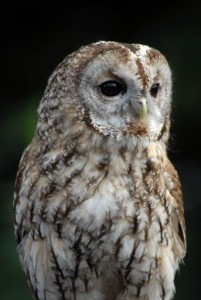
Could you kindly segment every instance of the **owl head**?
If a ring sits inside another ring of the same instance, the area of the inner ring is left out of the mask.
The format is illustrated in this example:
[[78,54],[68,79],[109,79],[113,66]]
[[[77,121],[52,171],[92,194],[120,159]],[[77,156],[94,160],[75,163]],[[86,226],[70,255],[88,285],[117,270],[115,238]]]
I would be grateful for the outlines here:
[[98,42],[83,47],[68,56],[56,69],[49,80],[47,88],[39,109],[39,124],[38,128],[43,131],[47,130],[56,122],[59,129],[69,133],[73,126],[77,128],[82,124],[99,135],[120,139],[124,137],[139,138],[151,140],[167,140],[169,131],[172,83],[171,78],[171,72],[168,64],[164,56],[157,50],[144,45],[136,44],[126,44],[114,42]]

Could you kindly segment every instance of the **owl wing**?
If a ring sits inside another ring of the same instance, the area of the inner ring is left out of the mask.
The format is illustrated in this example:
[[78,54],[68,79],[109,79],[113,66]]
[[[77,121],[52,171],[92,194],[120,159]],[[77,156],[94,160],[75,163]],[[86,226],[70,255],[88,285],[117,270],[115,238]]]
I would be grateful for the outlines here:
[[184,216],[183,198],[182,193],[180,181],[177,172],[172,164],[169,160],[167,160],[166,169],[166,170],[170,177],[171,182],[173,183],[171,189],[169,187],[168,189],[170,193],[174,200],[173,208],[174,206],[174,208],[171,215],[171,219],[173,227],[172,233],[173,232],[174,233],[175,243],[176,251],[182,259],[185,255],[186,251],[186,228]]

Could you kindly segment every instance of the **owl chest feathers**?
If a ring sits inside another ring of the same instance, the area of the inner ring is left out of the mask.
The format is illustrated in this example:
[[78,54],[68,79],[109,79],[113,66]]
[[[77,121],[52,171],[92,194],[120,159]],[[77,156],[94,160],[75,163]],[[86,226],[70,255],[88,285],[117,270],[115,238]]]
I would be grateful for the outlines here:
[[75,185],[71,187],[71,193],[75,196],[76,202],[74,209],[70,212],[69,217],[77,227],[78,231],[89,232],[96,241],[104,243],[109,247],[110,251],[105,250],[108,255],[115,252],[118,257],[123,260],[128,259],[133,255],[134,247],[142,242],[141,246],[139,246],[139,253],[134,253],[141,259],[149,247],[145,246],[146,243],[153,246],[154,252],[148,253],[152,257],[157,257],[157,247],[165,246],[170,243],[171,235],[171,229],[170,218],[174,205],[174,200],[171,194],[171,189],[173,189],[173,183],[165,169],[164,153],[161,147],[154,144],[143,150],[135,147],[132,152],[125,148],[117,148],[113,145],[112,153],[103,155],[104,154],[94,153],[85,167],[81,172],[81,177],[78,177]]
[[[167,184],[171,188],[172,183],[164,169],[163,154],[162,148],[158,145],[151,145],[147,148],[143,150],[136,147],[131,151],[126,147],[117,147],[113,144],[109,152],[96,149],[90,153],[87,159],[82,155],[76,154],[68,158],[68,165],[62,167],[52,175],[51,179],[58,184],[57,189],[64,186],[65,195],[55,190],[54,206],[51,206],[51,197],[53,200],[54,195],[50,195],[46,212],[47,219],[53,216],[57,223],[64,222],[66,229],[68,228],[68,223],[72,223],[78,232],[86,233],[90,233],[95,240],[102,241],[109,240],[109,247],[123,247],[121,251],[113,249],[117,252],[121,253],[125,259],[130,257],[134,244],[136,240],[149,243],[151,240],[158,245],[167,244],[170,237],[167,229],[169,225],[168,220],[173,205],[172,201],[171,194],[167,192]],[[60,215],[63,219],[62,209],[63,207],[68,210],[66,221],[60,219]],[[56,216],[54,211],[57,211]]]
[[[43,161],[43,175],[39,176],[32,166],[32,176],[28,177],[21,189],[20,205],[16,205],[16,211],[21,210],[21,214],[26,215],[22,224],[20,219],[16,218],[16,222],[21,225],[20,230],[29,231],[29,237],[22,233],[25,237],[22,241],[20,247],[24,248],[21,253],[22,260],[27,260],[23,256],[23,251],[29,249],[28,254],[34,256],[33,261],[39,256],[35,253],[43,253],[47,247],[52,254],[58,259],[57,263],[64,273],[68,270],[67,274],[71,273],[77,276],[83,281],[87,272],[90,278],[94,276],[106,280],[107,276],[118,277],[118,269],[120,269],[126,281],[130,282],[136,290],[134,294],[138,293],[137,287],[149,282],[153,276],[155,281],[160,282],[163,276],[172,291],[172,280],[178,261],[174,256],[176,252],[172,237],[172,227],[171,216],[174,205],[174,199],[170,192],[174,189],[174,184],[165,168],[166,160],[162,147],[154,143],[144,148],[133,147],[132,151],[125,145],[120,147],[114,144],[103,149],[95,148],[88,155],[70,151],[63,152],[53,151],[48,153]],[[34,242],[39,241],[46,246],[40,246]],[[26,198],[30,198],[28,203],[24,204]],[[132,275],[131,269],[135,269],[135,275]],[[68,250],[63,250],[64,243]],[[123,283],[118,280],[118,287]],[[44,257],[40,256],[44,264]],[[109,288],[106,283],[104,289]],[[47,264],[51,264],[52,259]],[[145,288],[144,293],[148,293]]]

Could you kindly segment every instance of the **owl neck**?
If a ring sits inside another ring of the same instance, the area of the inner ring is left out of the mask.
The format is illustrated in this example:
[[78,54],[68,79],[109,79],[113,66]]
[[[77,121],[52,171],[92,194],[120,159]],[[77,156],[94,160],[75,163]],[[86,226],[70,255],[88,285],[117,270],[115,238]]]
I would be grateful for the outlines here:
[[156,142],[160,143],[166,147],[169,136],[170,121],[169,114],[163,119],[163,122],[161,122],[155,118],[149,117],[143,121],[137,119],[129,120],[130,121],[124,120],[120,123],[118,118],[110,118],[110,120],[105,119],[105,117],[98,118],[91,113],[86,113],[86,110],[83,119],[84,122],[90,130],[94,133],[104,137],[108,137],[115,143],[120,143],[125,140],[134,141],[134,143],[144,143],[146,144]]
[[147,148],[151,144],[155,143],[161,146],[166,151],[169,134],[170,121],[168,120],[155,130],[150,130],[145,126],[137,124],[137,126],[133,123],[128,130],[111,127],[97,125],[97,123],[93,123],[89,117],[85,113],[85,117],[78,119],[77,115],[69,117],[66,125],[61,128],[59,126],[53,128],[46,120],[40,119],[40,123],[37,128],[35,138],[40,141],[47,140],[46,146],[44,152],[57,148],[64,149],[67,144],[75,144],[82,148],[83,153],[87,153],[90,149],[97,148],[104,148],[108,150],[125,148],[125,147],[132,151],[140,147],[142,150]]
[[96,137],[98,142],[99,140],[100,146],[106,144],[112,147],[116,146],[117,147],[121,147],[125,145],[131,145],[131,147],[137,147],[140,145],[141,148],[145,148],[154,143],[160,144],[164,150],[166,150],[169,137],[169,132],[170,124],[169,120],[159,126],[154,130],[147,127],[142,124],[137,124],[137,126],[133,125],[128,128],[130,129],[125,130],[114,128],[110,126],[103,126],[96,123],[92,123],[90,118],[85,119],[85,124],[89,127],[92,134],[93,138]]

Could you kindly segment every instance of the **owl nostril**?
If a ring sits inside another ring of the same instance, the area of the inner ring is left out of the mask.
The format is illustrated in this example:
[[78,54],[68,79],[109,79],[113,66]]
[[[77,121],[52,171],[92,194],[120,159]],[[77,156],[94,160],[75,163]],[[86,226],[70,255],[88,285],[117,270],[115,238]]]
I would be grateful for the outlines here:
[[136,101],[137,103],[141,105],[145,105],[147,102],[146,98],[141,98],[141,99]]
[[136,101],[138,104],[142,105],[144,103],[140,100]]

